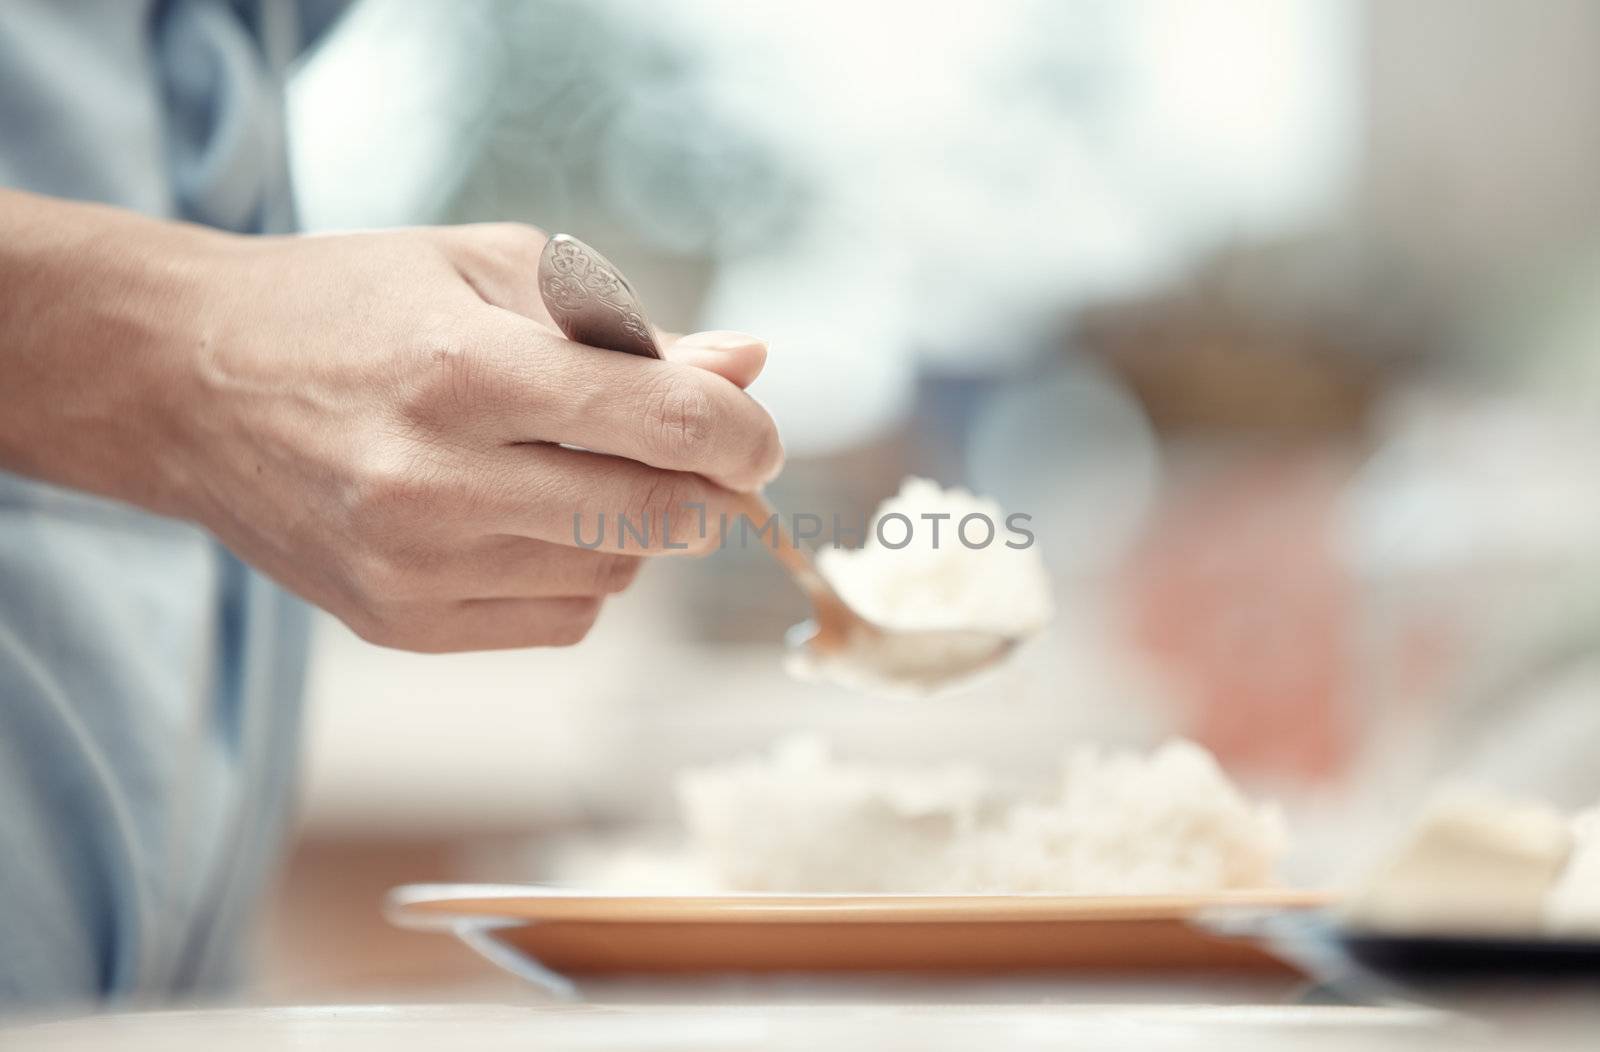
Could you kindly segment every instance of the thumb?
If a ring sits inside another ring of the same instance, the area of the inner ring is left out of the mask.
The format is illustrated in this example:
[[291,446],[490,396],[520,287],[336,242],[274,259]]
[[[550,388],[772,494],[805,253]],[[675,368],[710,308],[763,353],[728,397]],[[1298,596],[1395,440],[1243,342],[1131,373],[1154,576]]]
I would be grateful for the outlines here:
[[718,374],[741,388],[748,387],[759,375],[765,363],[768,343],[758,337],[735,331],[713,330],[676,337],[663,332],[661,341],[668,360],[694,366]]

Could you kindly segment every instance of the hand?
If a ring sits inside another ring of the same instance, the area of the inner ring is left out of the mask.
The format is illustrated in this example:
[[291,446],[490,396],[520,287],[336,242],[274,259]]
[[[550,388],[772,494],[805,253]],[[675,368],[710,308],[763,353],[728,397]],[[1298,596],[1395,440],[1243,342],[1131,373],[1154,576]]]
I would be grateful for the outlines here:
[[[755,489],[778,473],[783,453],[771,417],[742,390],[762,368],[764,344],[737,334],[703,334],[674,343],[666,363],[575,345],[560,336],[541,307],[534,277],[544,235],[512,224],[314,237],[245,239],[190,231],[165,269],[179,276],[181,291],[163,297],[159,318],[110,333],[138,344],[121,352],[140,367],[136,398],[105,394],[105,444],[132,444],[139,467],[117,483],[90,478],[90,487],[197,520],[252,564],[381,645],[432,651],[571,644],[585,636],[606,596],[627,586],[645,555],[704,552],[717,544],[715,524],[733,490]],[[618,515],[651,527],[648,548],[616,529]],[[605,543],[592,551],[577,544],[592,542],[603,515]],[[107,362],[112,383],[127,368]],[[126,419],[135,400],[143,425]],[[714,528],[702,531],[696,505]]]
[[[780,469],[781,449],[772,419],[732,380],[748,383],[760,369],[765,347],[752,339],[673,346],[676,361],[658,362],[572,344],[547,321],[534,280],[544,235],[518,226],[479,227],[260,242],[218,261],[216,295],[205,315],[203,353],[197,356],[184,419],[196,488],[194,514],[244,557],[377,643],[428,651],[573,643],[587,634],[605,596],[627,587],[646,552],[705,551],[717,541],[690,506],[700,505],[714,523],[731,489],[756,489]],[[616,527],[623,516],[646,531],[648,548]],[[606,525],[600,549],[578,547],[594,537]]]

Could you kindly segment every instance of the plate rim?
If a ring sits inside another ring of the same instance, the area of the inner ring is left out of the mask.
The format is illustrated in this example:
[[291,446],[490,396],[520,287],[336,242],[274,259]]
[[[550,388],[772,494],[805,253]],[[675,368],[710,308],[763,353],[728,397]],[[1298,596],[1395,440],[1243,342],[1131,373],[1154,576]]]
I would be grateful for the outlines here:
[[384,913],[392,923],[411,929],[450,929],[462,924],[527,924],[547,922],[622,923],[1003,923],[1057,921],[1187,921],[1212,910],[1315,909],[1332,905],[1337,895],[1331,890],[1275,886],[1192,893],[1069,895],[1033,892],[1007,894],[702,892],[681,894],[645,893],[540,884],[421,883],[396,886],[386,895]]

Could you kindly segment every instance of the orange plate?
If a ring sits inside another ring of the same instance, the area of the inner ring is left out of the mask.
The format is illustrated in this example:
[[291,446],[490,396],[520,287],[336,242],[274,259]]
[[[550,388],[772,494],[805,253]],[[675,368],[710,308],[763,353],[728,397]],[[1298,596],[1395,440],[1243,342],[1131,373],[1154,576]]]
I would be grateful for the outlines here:
[[1070,969],[1116,972],[1180,971],[1283,972],[1291,968],[1250,943],[1212,935],[1191,923],[1199,914],[1217,910],[1314,908],[1329,903],[1326,892],[1272,889],[1166,896],[741,894],[692,896],[628,895],[532,885],[409,885],[390,892],[389,918],[405,927],[454,931],[502,964],[508,951],[558,973],[571,975],[787,972],[1005,972]]

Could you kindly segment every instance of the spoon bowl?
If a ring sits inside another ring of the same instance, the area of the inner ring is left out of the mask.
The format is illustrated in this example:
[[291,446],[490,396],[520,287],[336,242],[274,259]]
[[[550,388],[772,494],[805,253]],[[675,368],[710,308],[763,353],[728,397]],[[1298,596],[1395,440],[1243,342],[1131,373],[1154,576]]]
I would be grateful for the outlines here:
[[978,629],[944,628],[906,629],[885,627],[853,609],[816,568],[812,554],[800,545],[783,526],[781,518],[761,494],[741,495],[739,511],[757,527],[771,521],[775,526],[775,543],[771,550],[812,605],[813,617],[792,627],[786,635],[791,670],[804,677],[826,679],[877,692],[927,694],[958,685],[1005,660],[1021,641],[1015,636]]

